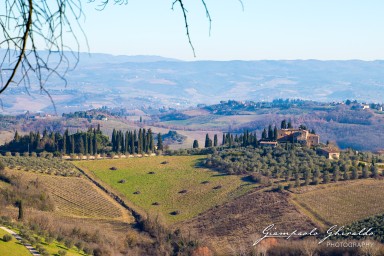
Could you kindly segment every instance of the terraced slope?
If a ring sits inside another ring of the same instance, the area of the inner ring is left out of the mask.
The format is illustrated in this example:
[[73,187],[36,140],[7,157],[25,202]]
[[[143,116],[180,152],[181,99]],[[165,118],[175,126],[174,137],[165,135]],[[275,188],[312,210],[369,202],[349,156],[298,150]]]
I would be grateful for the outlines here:
[[133,217],[129,215],[127,211],[114,201],[107,195],[89,181],[83,177],[65,177],[42,174],[13,170],[13,172],[17,172],[24,179],[37,182],[36,180],[46,189],[47,195],[53,199],[55,207],[55,212],[65,216],[97,219],[133,221]]

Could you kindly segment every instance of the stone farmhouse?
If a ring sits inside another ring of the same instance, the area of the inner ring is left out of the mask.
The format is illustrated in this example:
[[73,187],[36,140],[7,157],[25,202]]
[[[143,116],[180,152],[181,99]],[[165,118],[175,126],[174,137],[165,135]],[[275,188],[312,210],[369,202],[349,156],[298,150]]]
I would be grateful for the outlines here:
[[319,135],[313,134],[312,134],[307,130],[298,129],[294,128],[287,128],[289,129],[284,129],[278,130],[277,139],[278,142],[286,142],[299,143],[305,145],[309,147],[314,146],[316,146],[320,144],[320,139]]
[[339,149],[335,147],[327,146],[328,147],[320,148],[317,151],[317,153],[320,155],[324,156],[329,159],[339,159],[340,155],[340,151]]

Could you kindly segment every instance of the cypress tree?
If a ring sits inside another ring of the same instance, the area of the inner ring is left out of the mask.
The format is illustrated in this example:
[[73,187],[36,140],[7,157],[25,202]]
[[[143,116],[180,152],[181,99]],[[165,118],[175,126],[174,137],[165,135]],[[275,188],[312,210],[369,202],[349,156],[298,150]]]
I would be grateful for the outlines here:
[[67,154],[67,131],[69,130],[66,130],[63,135],[63,142],[62,147],[63,145],[62,152],[63,154]]
[[213,146],[216,147],[218,146],[218,138],[216,133],[214,136],[214,142]]
[[148,132],[148,136],[149,150],[152,152],[154,152],[154,141],[153,134],[151,129],[149,129]]
[[141,127],[139,130],[138,137],[138,154],[142,154],[143,146],[143,135]]
[[88,143],[88,137],[86,132],[84,135],[84,154],[88,154],[88,148],[89,150]]
[[199,145],[197,140],[194,140],[193,144],[193,148],[199,148]]
[[287,126],[288,129],[294,128],[293,127],[290,119]]
[[116,131],[117,130],[113,129],[111,142],[112,144],[112,151],[116,152],[117,151],[116,138],[117,136]]
[[92,133],[90,133],[88,137],[88,153],[91,155],[93,155],[93,144]]
[[157,143],[157,149],[159,150],[163,150],[163,145],[161,133],[158,133],[157,138],[158,142]]
[[281,129],[286,129],[287,128],[287,124],[285,118],[281,123]]
[[277,127],[275,126],[274,125],[274,130],[273,134],[274,136],[273,140],[276,141],[277,141],[278,133]]
[[70,136],[70,140],[71,144],[70,142],[71,146],[71,153],[74,154],[75,152],[75,140],[74,135],[72,135]]
[[147,152],[147,142],[146,131],[143,127],[142,134],[142,148],[143,152]]
[[84,154],[84,141],[82,136],[78,136],[77,143],[77,152],[81,154]]
[[19,200],[17,205],[18,205],[19,210],[18,213],[18,220],[22,220],[24,218],[24,214],[23,201],[21,200]]
[[226,144],[226,140],[225,133],[223,133],[222,140],[222,145],[225,145]]
[[125,152],[123,153],[127,154],[129,151],[129,133],[127,130],[125,133],[125,145],[124,149],[125,147]]
[[94,149],[93,147],[93,152],[96,156],[98,154],[98,150],[97,139],[96,132],[94,129],[93,144]]
[[136,131],[135,129],[132,133],[131,131],[131,137],[132,139],[130,143],[131,143],[132,149],[132,154],[136,153],[136,142],[137,138]]
[[268,127],[268,140],[273,140],[274,138],[273,129],[272,131],[272,127],[270,124]]
[[205,136],[205,140],[204,147],[207,148],[209,147],[209,137],[208,132]]
[[265,128],[264,129],[262,133],[262,140],[266,140],[267,138],[267,132]]

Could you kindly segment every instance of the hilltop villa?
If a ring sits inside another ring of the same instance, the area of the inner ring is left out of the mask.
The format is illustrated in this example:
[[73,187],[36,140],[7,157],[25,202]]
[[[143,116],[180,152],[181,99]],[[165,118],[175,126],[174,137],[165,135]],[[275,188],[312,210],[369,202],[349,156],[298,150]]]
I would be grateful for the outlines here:
[[320,139],[319,135],[313,134],[312,134],[307,130],[298,129],[292,128],[287,128],[289,129],[284,129],[278,130],[277,139],[278,142],[288,142],[299,143],[308,146],[308,147],[315,146],[319,145],[320,141]]

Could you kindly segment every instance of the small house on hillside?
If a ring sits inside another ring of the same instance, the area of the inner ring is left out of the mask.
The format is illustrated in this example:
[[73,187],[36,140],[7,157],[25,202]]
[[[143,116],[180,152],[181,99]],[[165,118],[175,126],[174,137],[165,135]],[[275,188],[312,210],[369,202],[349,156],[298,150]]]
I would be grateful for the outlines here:
[[334,147],[324,147],[326,148],[321,148],[317,150],[318,154],[324,156],[328,159],[339,159],[340,157],[340,150],[338,148]]
[[275,141],[260,141],[260,146],[263,147],[270,147],[275,148],[277,146],[277,142]]

